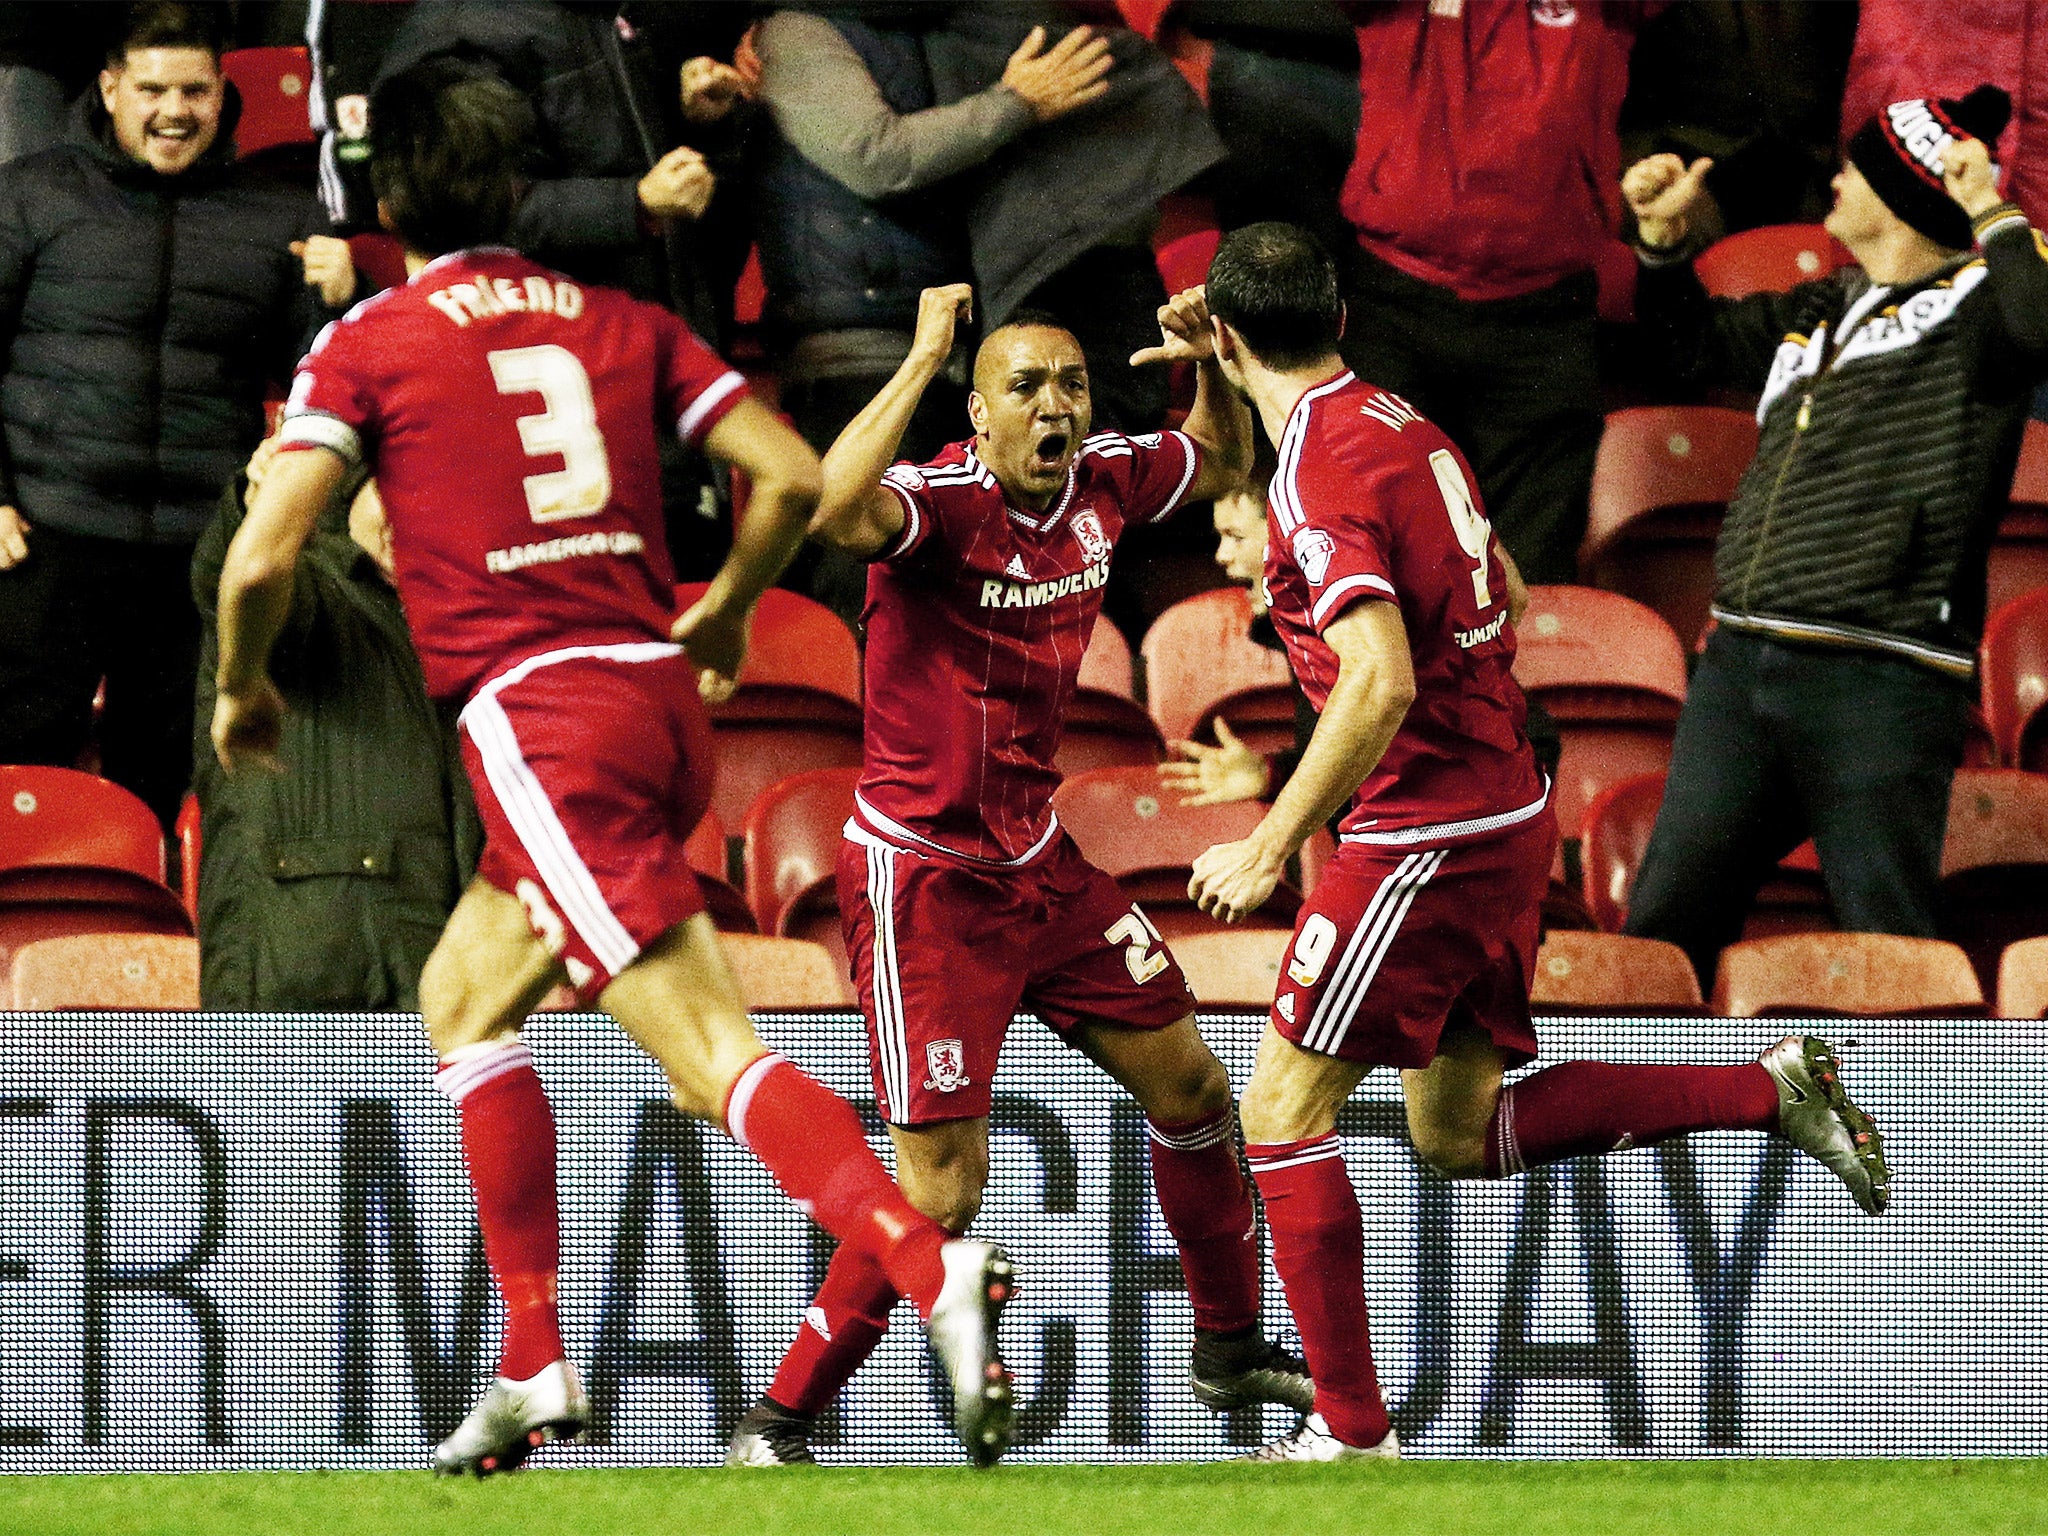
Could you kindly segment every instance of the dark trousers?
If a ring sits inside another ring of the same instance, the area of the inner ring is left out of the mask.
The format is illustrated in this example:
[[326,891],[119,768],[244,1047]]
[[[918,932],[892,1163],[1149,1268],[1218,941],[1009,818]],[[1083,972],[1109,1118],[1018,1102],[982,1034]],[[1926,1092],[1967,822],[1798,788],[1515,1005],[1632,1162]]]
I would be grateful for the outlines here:
[[1541,585],[1576,582],[1577,550],[1585,530],[1593,466],[1603,424],[1596,352],[1596,282],[1590,273],[1576,275],[1535,294],[1478,303],[1402,273],[1351,244],[1340,257],[1347,314],[1341,349],[1346,363],[1360,378],[1402,395],[1447,433],[1470,460],[1490,520],[1527,581]]
[[168,831],[173,825],[190,779],[199,622],[189,589],[190,547],[146,545],[86,537],[32,524],[26,561],[0,574],[0,763],[72,766],[91,736],[93,699],[103,677],[107,692],[100,727],[102,773],[148,802]]
[[1938,933],[1940,863],[1952,780],[1966,744],[1971,694],[1965,685],[1912,662],[1875,653],[1808,650],[1722,629],[1713,634],[1692,681],[1678,728],[1666,795],[1630,900],[1627,933],[1675,942],[1687,951],[1707,986],[1721,949],[1737,938],[1757,891],[1781,857],[1811,835],[1837,920],[1844,930],[1932,937]]

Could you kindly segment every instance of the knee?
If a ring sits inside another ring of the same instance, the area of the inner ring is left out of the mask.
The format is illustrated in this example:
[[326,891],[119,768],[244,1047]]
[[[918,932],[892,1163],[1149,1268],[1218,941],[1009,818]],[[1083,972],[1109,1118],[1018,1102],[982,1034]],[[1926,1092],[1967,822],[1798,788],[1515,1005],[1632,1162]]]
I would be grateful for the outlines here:
[[979,1212],[983,1191],[980,1182],[965,1182],[942,1189],[922,1188],[910,1200],[921,1212],[951,1234],[963,1234],[971,1227]]
[[1466,1129],[1420,1120],[1411,1115],[1409,1126],[1411,1143],[1418,1160],[1435,1173],[1447,1179],[1475,1179],[1485,1177],[1485,1140],[1483,1132],[1475,1134]]
[[485,1006],[475,989],[469,985],[461,965],[438,946],[423,966],[418,990],[423,1023],[434,1052],[444,1057],[461,1048],[497,1038],[514,1038],[518,1033],[518,1023],[507,1023],[496,1009]]
[[914,1166],[899,1155],[899,1182],[908,1201],[923,1214],[952,1233],[964,1233],[978,1216],[988,1175],[987,1147],[968,1146],[925,1149]]
[[1250,1144],[1271,1145],[1304,1140],[1325,1134],[1335,1128],[1335,1106],[1322,1104],[1281,1086],[1262,1082],[1256,1072],[1239,1105],[1239,1118],[1245,1140]]
[[1166,1075],[1165,1080],[1149,1085],[1141,1106],[1154,1122],[1170,1124],[1206,1119],[1230,1109],[1232,1092],[1227,1072],[1213,1055],[1205,1053],[1198,1058]]

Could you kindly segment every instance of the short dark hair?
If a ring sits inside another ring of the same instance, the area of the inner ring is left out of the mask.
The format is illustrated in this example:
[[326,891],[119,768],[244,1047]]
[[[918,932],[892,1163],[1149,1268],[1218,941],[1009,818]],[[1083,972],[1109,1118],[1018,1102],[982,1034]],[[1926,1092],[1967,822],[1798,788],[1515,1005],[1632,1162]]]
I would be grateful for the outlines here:
[[1304,228],[1281,222],[1264,222],[1234,230],[1222,238],[1206,278],[1206,301],[1210,312],[1232,326],[1263,365],[1282,370],[1307,366],[1329,355],[1336,347],[1342,328],[1342,310],[1335,264],[1320,242]]
[[175,0],[150,0],[128,6],[119,28],[111,33],[105,63],[109,69],[122,69],[130,52],[155,48],[198,48],[211,54],[217,66],[225,45],[225,27],[218,6]]
[[1066,320],[1048,308],[1038,307],[1027,307],[1013,311],[996,330],[1014,327],[1037,327],[1057,329],[1073,334],[1072,328]]
[[519,92],[484,65],[470,60],[442,56],[413,66],[377,85],[370,104],[371,176],[373,189],[402,241],[429,256],[504,240],[525,189],[521,159],[535,132],[533,111]]

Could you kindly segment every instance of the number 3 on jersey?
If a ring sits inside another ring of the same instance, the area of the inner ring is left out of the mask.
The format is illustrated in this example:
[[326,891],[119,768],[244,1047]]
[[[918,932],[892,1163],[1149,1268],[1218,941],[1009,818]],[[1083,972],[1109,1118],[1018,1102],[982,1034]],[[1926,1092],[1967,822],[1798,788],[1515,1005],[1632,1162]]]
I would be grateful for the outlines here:
[[1480,608],[1490,607],[1493,601],[1488,581],[1491,525],[1477,510],[1465,477],[1454,456],[1447,450],[1437,449],[1428,456],[1455,535],[1462,551],[1476,563],[1471,575],[1475,601]]
[[522,448],[529,457],[561,456],[563,468],[526,476],[523,484],[530,516],[536,524],[583,517],[601,512],[609,503],[612,486],[605,440],[599,426],[587,372],[576,356],[558,345],[544,345],[489,352],[487,358],[500,395],[540,394],[544,410],[517,418]]

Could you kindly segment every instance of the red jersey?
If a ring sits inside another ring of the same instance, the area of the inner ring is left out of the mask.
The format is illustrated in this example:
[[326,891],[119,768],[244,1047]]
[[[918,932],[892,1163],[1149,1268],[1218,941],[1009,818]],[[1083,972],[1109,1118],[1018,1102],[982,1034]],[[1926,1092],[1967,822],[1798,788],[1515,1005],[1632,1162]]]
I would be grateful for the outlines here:
[[1371,599],[1398,605],[1412,656],[1417,693],[1396,736],[1348,806],[1339,829],[1345,841],[1411,847],[1494,833],[1540,814],[1548,793],[1524,731],[1527,703],[1511,672],[1517,642],[1508,615],[1507,584],[1465,460],[1445,435],[1398,397],[1357,380],[1348,370],[1307,392],[1293,409],[1282,437],[1271,487],[1265,580],[1272,618],[1309,702],[1320,712],[1338,675],[1338,660],[1322,632],[1353,604]]
[[1131,437],[1107,432],[1089,437],[1071,465],[1063,492],[1042,514],[1012,504],[968,442],[951,445],[927,466],[893,465],[882,482],[904,505],[904,532],[871,566],[865,612],[865,750],[856,813],[871,832],[904,848],[932,848],[977,862],[1022,864],[1041,855],[1058,829],[1049,801],[1061,778],[1052,763],[1102,601],[1115,545],[1126,526],[1163,519],[1179,507],[1200,466],[1200,449],[1178,431]]
[[432,696],[463,699],[520,659],[564,647],[666,640],[674,612],[673,568],[665,543],[655,433],[671,430],[696,443],[745,396],[744,381],[668,312],[618,292],[577,283],[503,248],[482,248],[441,256],[404,285],[369,299],[327,328],[300,366],[285,414],[284,447],[328,447],[350,461],[373,464],[392,529],[397,585]]

